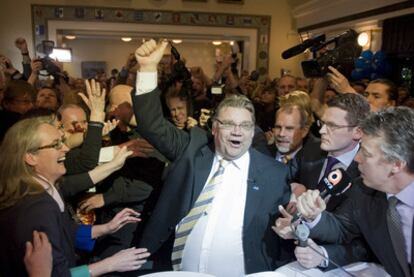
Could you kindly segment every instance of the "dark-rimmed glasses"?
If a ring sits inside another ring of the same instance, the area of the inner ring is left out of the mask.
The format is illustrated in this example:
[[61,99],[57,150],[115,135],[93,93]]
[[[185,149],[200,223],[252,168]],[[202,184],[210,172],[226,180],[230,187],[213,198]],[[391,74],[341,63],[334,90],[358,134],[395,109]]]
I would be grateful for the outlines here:
[[63,149],[62,148],[66,140],[65,137],[63,137],[59,139],[54,141],[53,143],[47,145],[41,146],[33,150],[33,152],[35,152],[44,149],[48,149],[53,148],[57,150]]
[[332,131],[343,128],[352,128],[357,126],[355,125],[338,125],[331,122],[326,122],[321,120],[317,120],[317,122],[316,122],[318,127],[321,128],[325,125],[327,129],[331,130]]
[[234,123],[236,122],[230,121],[226,121],[224,120],[222,121],[216,118],[215,120],[219,123],[221,128],[224,129],[229,130],[233,130],[237,127],[245,131],[251,131],[254,126],[255,125],[251,122],[248,122],[246,121],[239,124]]

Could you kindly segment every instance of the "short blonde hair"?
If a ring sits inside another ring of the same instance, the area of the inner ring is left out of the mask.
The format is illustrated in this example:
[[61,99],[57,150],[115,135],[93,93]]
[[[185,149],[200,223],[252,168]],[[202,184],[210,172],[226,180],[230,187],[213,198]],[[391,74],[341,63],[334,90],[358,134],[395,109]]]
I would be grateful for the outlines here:
[[280,111],[291,111],[295,106],[299,110],[301,117],[301,127],[310,127],[314,121],[313,110],[312,112],[311,101],[310,96],[305,92],[298,90],[289,93],[279,98]]

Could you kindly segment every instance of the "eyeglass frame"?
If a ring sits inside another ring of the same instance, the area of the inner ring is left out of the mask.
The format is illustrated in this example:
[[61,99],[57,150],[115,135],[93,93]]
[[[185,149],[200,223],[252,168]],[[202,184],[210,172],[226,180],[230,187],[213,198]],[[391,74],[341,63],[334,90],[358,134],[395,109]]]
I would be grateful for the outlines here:
[[[248,122],[246,121],[239,124],[235,124],[237,123],[233,122],[234,121],[224,122],[217,118],[213,119],[218,122],[223,129],[228,130],[233,130],[237,127],[244,131],[251,131],[254,127],[254,123],[252,122]],[[250,125],[248,126],[247,127],[247,122]]]
[[40,150],[46,149],[50,149],[53,148],[57,150],[63,149],[62,148],[65,143],[66,139],[64,136],[60,138],[55,142],[47,145],[41,146],[33,150],[32,152],[36,152]]
[[338,125],[333,123],[322,121],[324,120],[318,119],[316,122],[319,129],[320,129],[325,125],[328,130],[334,131],[338,129],[345,128],[353,128],[358,126],[356,125]]

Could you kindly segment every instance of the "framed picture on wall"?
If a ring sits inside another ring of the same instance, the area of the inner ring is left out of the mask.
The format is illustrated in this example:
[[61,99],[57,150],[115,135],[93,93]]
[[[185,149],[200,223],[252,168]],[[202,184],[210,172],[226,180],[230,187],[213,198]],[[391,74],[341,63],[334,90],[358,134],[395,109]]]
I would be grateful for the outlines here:
[[244,0],[217,0],[218,3],[235,4],[244,4]]
[[83,79],[95,78],[98,73],[102,73],[106,72],[106,62],[102,61],[84,61],[86,62],[81,62],[81,66],[82,76]]

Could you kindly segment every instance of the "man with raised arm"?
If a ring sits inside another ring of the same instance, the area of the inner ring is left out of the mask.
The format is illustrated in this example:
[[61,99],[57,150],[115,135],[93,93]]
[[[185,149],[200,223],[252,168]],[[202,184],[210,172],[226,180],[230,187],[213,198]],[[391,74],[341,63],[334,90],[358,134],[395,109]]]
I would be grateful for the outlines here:
[[245,96],[232,96],[225,99],[220,103],[213,118],[212,135],[197,126],[186,132],[175,127],[163,117],[160,101],[160,92],[157,86],[157,66],[167,46],[167,42],[157,43],[153,40],[149,40],[136,50],[136,57],[140,66],[137,78],[136,90],[132,92],[133,103],[139,133],[153,145],[172,162],[169,169],[158,203],[138,244],[145,245],[151,253],[160,252],[167,253],[170,269],[172,265],[175,270],[202,272],[218,276],[241,276],[256,272],[273,270],[282,263],[282,241],[272,233],[271,226],[278,214],[277,206],[286,204],[289,199],[289,188],[286,182],[287,168],[273,159],[258,152],[250,147],[254,133],[254,109],[252,103]]

